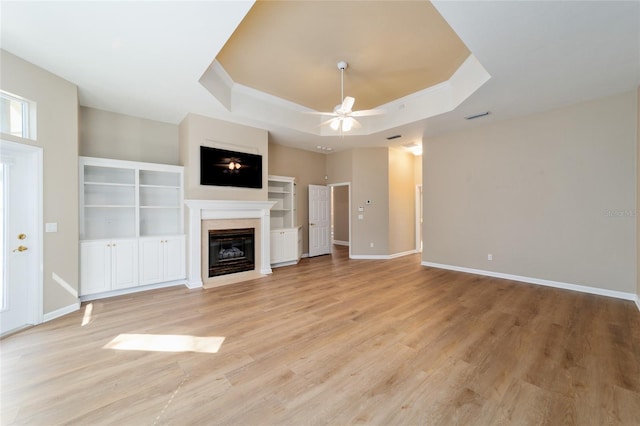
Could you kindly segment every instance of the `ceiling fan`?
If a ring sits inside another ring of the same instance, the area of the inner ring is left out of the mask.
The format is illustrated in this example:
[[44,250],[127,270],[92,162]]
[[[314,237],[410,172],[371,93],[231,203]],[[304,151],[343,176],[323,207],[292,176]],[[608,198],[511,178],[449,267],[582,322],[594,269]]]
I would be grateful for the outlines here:
[[320,112],[316,114],[330,116],[333,117],[321,123],[320,126],[327,125],[332,129],[336,131],[340,130],[341,133],[350,131],[351,129],[361,127],[360,123],[353,117],[358,117],[384,114],[383,110],[374,109],[366,110],[352,111],[352,108],[355,102],[355,98],[348,96],[344,97],[344,71],[348,65],[344,60],[337,63],[338,68],[341,72],[341,95],[342,103],[337,105],[332,112]]

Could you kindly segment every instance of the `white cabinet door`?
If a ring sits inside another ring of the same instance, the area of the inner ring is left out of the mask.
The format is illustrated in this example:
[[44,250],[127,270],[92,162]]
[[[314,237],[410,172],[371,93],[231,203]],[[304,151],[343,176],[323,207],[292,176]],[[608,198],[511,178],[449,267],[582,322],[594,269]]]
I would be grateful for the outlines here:
[[165,281],[170,281],[184,279],[186,275],[185,261],[186,263],[185,254],[185,237],[173,237],[171,238],[166,238],[164,243],[164,277]]
[[138,250],[137,239],[106,241],[105,240],[80,243],[81,275],[80,294],[85,295],[99,293],[117,289],[136,287],[138,278]]
[[272,264],[282,262],[284,257],[283,251],[284,239],[283,234],[281,230],[272,230],[270,237],[270,250],[271,262]]
[[168,281],[184,279],[186,274],[185,261],[185,240],[183,236],[178,237],[156,238],[141,238],[139,243],[140,247],[140,284],[144,285]]
[[112,275],[111,289],[120,289],[134,287],[138,284],[138,245],[137,240],[114,240],[111,244],[111,264]]
[[80,290],[80,294],[84,295],[109,291],[111,288],[111,241],[96,241],[94,242],[84,242],[80,244],[80,267],[81,271]]
[[163,251],[164,243],[162,243],[163,239],[151,238],[144,238],[139,240],[140,270],[140,284],[145,285],[155,283],[162,282],[164,273],[163,268]]
[[287,229],[271,230],[270,248],[271,254],[271,264],[276,264],[286,262],[297,261],[299,257],[298,254],[299,240],[298,242],[299,235],[298,228],[291,228]]
[[283,260],[288,261],[297,260],[298,239],[298,235],[297,228],[289,229],[283,231]]

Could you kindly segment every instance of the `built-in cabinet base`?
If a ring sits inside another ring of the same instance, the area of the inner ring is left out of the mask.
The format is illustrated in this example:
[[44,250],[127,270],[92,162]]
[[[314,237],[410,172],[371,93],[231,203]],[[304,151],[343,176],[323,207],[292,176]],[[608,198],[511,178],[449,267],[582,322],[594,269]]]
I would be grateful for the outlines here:
[[272,267],[276,267],[292,265],[298,263],[302,255],[302,227],[295,227],[297,228],[277,229],[271,231],[270,247],[271,255],[271,263]]
[[173,283],[186,278],[185,237],[183,233],[183,168],[178,166],[86,157],[79,158],[80,243],[80,296],[94,298],[149,289],[148,285]]
[[270,238],[270,251],[271,255],[270,260],[272,267],[277,267],[297,264],[301,257],[302,253],[302,228],[296,225],[296,220],[297,212],[296,207],[297,203],[296,198],[296,185],[294,177],[279,176],[269,175],[268,190],[269,200],[273,201],[274,205],[270,213],[270,223],[271,227]]

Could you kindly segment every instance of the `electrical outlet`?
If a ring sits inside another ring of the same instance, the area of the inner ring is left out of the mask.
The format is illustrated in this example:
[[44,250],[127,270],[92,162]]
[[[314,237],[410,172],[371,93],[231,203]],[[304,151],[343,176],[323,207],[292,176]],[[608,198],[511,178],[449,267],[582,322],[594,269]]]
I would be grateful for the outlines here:
[[370,247],[373,248],[374,247],[374,243],[372,242],[370,242]]
[[492,254],[488,254],[487,256],[487,260],[490,261],[494,260],[493,259],[493,255]]

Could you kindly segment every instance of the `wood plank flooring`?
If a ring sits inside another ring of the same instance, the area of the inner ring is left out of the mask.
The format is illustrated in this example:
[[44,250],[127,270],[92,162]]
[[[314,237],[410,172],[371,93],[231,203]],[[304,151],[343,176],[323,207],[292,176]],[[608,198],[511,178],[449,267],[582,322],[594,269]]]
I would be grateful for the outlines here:
[[[632,302],[472,275],[422,267],[418,254],[388,261],[348,260],[345,248],[337,248],[333,255],[301,260],[300,265],[276,269],[270,277],[208,290],[165,289],[85,303],[80,311],[5,338],[1,342],[1,424],[54,425],[60,424],[87,425],[353,425],[640,425],[640,314]],[[109,349],[104,347],[120,334],[225,337],[217,353]]]

